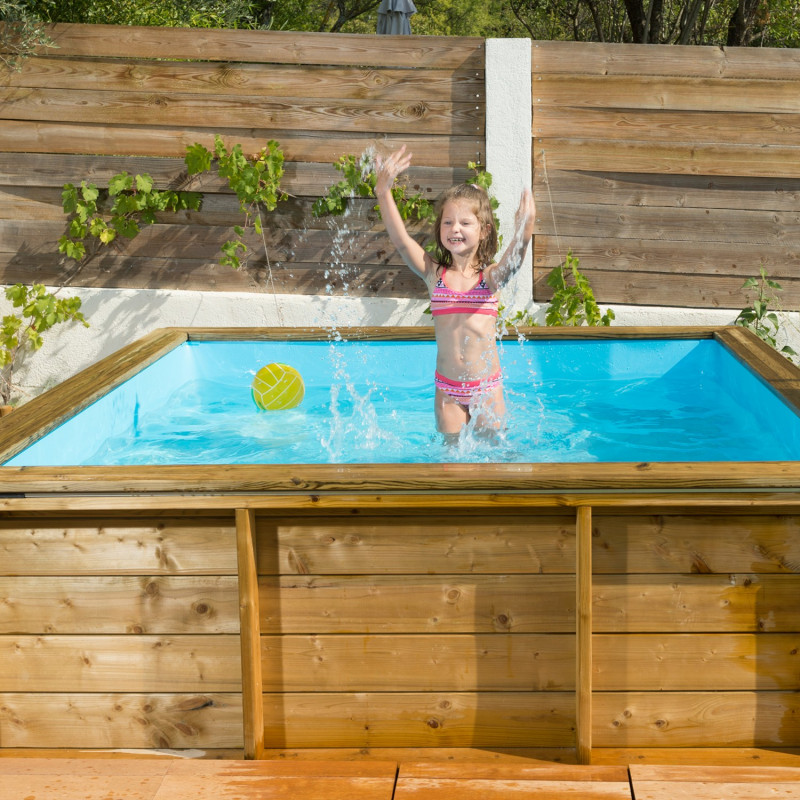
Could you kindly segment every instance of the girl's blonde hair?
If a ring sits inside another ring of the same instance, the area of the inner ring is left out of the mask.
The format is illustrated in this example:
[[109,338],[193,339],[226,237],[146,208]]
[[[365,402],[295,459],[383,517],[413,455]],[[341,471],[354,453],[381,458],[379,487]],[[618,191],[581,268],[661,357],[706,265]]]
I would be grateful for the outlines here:
[[483,228],[487,229],[487,234],[480,242],[477,253],[479,270],[493,263],[498,247],[498,234],[488,193],[483,189],[474,184],[458,184],[446,190],[437,201],[437,215],[435,225],[435,234],[436,248],[435,257],[441,268],[446,269],[452,266],[452,254],[444,247],[440,232],[444,208],[447,203],[451,201],[470,203],[473,212]]

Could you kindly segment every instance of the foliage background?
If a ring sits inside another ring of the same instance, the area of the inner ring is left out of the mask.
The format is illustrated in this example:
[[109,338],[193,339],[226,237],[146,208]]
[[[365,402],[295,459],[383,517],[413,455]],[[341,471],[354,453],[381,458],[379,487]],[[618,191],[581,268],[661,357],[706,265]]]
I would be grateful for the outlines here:
[[[418,11],[412,18],[412,33],[423,35],[510,37],[561,40],[742,46],[800,47],[800,4],[795,0],[414,0]],[[0,18],[11,20],[30,15],[46,22],[66,22],[194,27],[265,28],[277,30],[375,33],[379,0],[183,0],[0,0]]]

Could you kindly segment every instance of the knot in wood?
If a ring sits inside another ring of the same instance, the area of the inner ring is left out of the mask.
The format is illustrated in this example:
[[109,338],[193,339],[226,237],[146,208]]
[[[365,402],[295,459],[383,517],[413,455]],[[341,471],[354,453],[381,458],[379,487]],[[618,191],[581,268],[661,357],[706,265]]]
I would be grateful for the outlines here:
[[440,727],[440,723],[438,719],[434,718],[432,718],[427,721],[427,725],[432,729],[436,729]]

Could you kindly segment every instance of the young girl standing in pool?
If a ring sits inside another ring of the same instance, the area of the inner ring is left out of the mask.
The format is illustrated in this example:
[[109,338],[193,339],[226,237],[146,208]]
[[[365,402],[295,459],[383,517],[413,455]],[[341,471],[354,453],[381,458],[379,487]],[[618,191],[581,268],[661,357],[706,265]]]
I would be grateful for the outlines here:
[[524,190],[516,216],[514,237],[498,262],[493,261],[499,244],[488,194],[482,189],[470,184],[457,185],[445,191],[439,202],[435,232],[437,248],[434,259],[408,233],[391,193],[394,180],[411,164],[411,155],[404,146],[386,158],[377,157],[375,192],[386,228],[393,243],[408,267],[425,281],[429,292],[437,345],[434,406],[438,430],[451,440],[457,437],[462,427],[473,419],[477,431],[494,431],[501,427],[505,411],[500,364],[496,345],[497,291],[514,275],[521,265],[532,234],[535,220],[535,207],[530,189]]

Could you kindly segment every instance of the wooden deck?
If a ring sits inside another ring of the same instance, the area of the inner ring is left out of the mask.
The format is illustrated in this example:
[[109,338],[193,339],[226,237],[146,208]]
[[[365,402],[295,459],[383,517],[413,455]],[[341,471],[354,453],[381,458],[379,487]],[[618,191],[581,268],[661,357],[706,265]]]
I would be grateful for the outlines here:
[[[800,766],[669,764],[611,764],[579,765],[509,759],[475,762],[457,760],[433,761],[294,759],[252,761],[161,757],[125,758],[100,754],[96,757],[58,757],[22,756],[0,756],[0,782],[3,800],[166,800],[235,800],[309,797],[319,800],[499,800],[506,798],[593,800],[758,800],[769,798],[800,798]],[[796,755],[777,762],[799,762]]]

